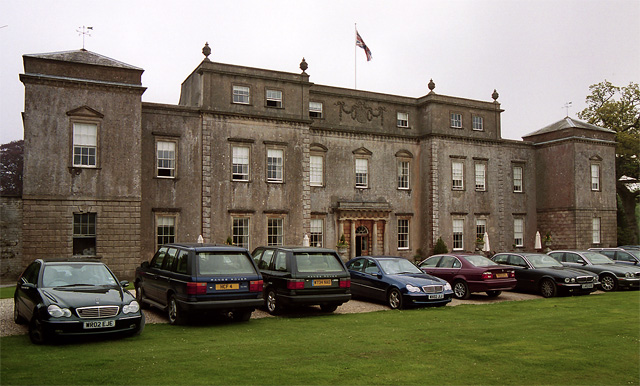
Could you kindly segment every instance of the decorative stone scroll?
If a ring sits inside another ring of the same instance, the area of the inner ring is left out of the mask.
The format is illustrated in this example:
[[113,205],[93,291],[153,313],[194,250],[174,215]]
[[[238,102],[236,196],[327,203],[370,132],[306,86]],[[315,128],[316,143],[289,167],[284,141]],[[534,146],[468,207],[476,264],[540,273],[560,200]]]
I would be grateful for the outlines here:
[[362,101],[357,102],[348,109],[345,102],[340,101],[335,104],[340,107],[340,112],[339,116],[341,121],[342,119],[343,113],[347,114],[354,120],[360,123],[364,123],[371,122],[375,118],[380,117],[380,124],[383,125],[383,113],[386,109],[383,107],[378,107],[374,109],[366,104]]

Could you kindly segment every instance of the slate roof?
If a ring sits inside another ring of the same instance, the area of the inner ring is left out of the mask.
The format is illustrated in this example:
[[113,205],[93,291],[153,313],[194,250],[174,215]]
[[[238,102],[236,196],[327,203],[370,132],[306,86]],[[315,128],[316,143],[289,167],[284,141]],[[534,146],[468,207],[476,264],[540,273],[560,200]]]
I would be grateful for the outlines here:
[[96,65],[143,71],[143,69],[110,58],[93,52],[82,49],[78,50],[64,51],[50,53],[34,54],[27,54],[23,56],[27,57],[72,62],[86,64]]
[[610,133],[615,133],[615,131],[597,126],[568,117],[565,118],[534,132],[528,134],[523,137],[528,137],[548,133],[559,131],[566,129],[573,128],[578,128],[603,132]]

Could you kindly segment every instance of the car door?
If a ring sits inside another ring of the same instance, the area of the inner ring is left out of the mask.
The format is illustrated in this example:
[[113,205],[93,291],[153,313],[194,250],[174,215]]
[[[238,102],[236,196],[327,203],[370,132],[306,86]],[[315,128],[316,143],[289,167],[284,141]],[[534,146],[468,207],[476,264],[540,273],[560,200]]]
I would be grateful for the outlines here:
[[460,271],[461,265],[460,261],[456,257],[447,255],[442,257],[438,263],[436,276],[441,278],[451,283],[453,282],[454,278],[458,275]]
[[620,264],[629,265],[638,265],[638,259],[632,253],[625,251],[615,251],[615,253],[614,257],[607,255],[608,256],[613,259],[616,263]]
[[427,259],[420,264],[420,269],[424,272],[431,275],[438,277],[440,277],[438,271],[439,273],[440,268],[438,268],[438,266],[439,262],[442,257],[443,256],[432,256]]
[[349,263],[348,268],[350,274],[351,280],[351,293],[356,296],[367,296],[368,292],[365,287],[364,268],[366,264],[367,260],[364,258],[358,258]]
[[16,306],[18,307],[20,315],[24,316],[25,320],[30,320],[32,318],[33,312],[36,306],[40,301],[40,297],[38,289],[37,290],[42,266],[40,262],[36,261],[29,265],[20,278],[15,294]]
[[528,290],[535,290],[537,285],[536,284],[539,276],[535,269],[528,264],[522,256],[512,254],[508,254],[508,264],[514,267],[517,282],[517,286],[521,289]]
[[164,280],[161,275],[162,273],[162,266],[167,255],[168,247],[161,247],[154,256],[146,269],[141,273],[142,281],[142,286],[146,297],[157,302],[165,303],[163,287],[161,284]]
[[381,300],[386,300],[386,291],[389,285],[384,279],[384,275],[377,263],[372,259],[365,259],[364,273],[362,276],[362,287],[366,297]]

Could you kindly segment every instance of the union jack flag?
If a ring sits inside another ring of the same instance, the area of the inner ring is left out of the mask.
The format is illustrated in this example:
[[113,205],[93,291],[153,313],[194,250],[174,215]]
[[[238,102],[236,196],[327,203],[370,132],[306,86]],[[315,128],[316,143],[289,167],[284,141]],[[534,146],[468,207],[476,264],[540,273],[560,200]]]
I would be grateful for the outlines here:
[[357,30],[356,31],[356,45],[359,47],[364,49],[366,56],[368,62],[372,59],[372,54],[370,50],[367,46],[364,41],[359,34]]

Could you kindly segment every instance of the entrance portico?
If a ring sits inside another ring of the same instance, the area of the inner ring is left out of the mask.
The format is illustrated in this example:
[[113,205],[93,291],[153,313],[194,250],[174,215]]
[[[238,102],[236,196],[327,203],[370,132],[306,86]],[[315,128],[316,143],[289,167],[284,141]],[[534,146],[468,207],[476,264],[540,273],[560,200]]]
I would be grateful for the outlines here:
[[391,210],[389,203],[385,202],[362,202],[340,201],[334,211],[335,211],[338,223],[338,231],[337,240],[342,234],[349,245],[348,255],[348,259],[364,255],[380,255],[389,253],[387,238],[387,224],[389,220],[389,214]]

